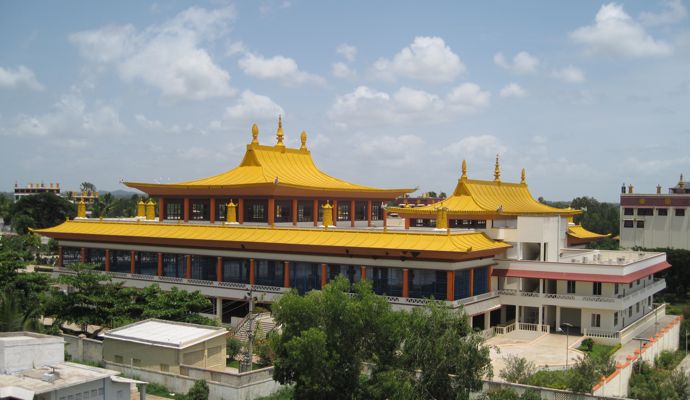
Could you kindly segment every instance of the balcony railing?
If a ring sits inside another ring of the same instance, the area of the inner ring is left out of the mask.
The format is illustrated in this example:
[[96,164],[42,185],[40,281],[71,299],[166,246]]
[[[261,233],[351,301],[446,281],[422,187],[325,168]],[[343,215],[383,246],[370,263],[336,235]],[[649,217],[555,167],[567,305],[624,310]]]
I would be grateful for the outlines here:
[[605,306],[608,308],[622,309],[665,288],[666,284],[665,279],[659,279],[641,289],[618,295],[615,297],[591,295],[584,295],[557,293],[544,293],[520,291],[516,289],[501,289],[496,292],[501,296],[507,296],[523,298],[540,298],[549,301],[581,302],[598,304],[600,307]]

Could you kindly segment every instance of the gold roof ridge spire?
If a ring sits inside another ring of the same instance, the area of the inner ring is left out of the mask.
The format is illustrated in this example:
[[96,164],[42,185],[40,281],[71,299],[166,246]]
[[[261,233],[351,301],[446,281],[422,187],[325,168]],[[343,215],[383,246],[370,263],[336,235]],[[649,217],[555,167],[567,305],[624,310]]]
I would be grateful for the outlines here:
[[685,187],[685,185],[684,176],[682,172],[680,175],[679,183],[678,185],[680,189],[684,189]]
[[252,132],[252,140],[251,144],[259,144],[258,137],[259,131],[258,127],[256,123],[255,122],[252,126],[251,130]]
[[525,168],[522,168],[521,173],[521,179],[520,183],[522,184],[526,184],[526,172]]
[[300,136],[301,144],[300,150],[307,150],[307,145],[306,147],[307,139],[307,135],[306,131],[303,130]]
[[499,182],[500,182],[500,171],[499,154],[497,154],[496,157],[494,175],[494,181]]
[[465,159],[463,159],[461,167],[461,179],[467,179],[467,164]]
[[283,147],[285,146],[283,142],[284,136],[284,134],[282,124],[282,115],[279,114],[278,124],[277,135],[276,133],[277,140],[276,147]]

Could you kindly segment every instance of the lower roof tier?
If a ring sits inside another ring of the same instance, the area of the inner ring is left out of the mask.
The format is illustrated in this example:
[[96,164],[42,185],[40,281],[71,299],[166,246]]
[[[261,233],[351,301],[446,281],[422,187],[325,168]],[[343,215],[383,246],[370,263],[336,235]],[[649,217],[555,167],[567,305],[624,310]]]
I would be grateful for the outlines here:
[[251,250],[258,251],[376,257],[458,261],[493,256],[508,248],[509,244],[492,240],[483,233],[474,232],[449,234],[343,230],[298,229],[225,225],[219,226],[133,222],[89,221],[67,221],[55,227],[34,230],[35,233],[59,240],[79,240],[108,243],[119,243],[193,247],[232,250]]

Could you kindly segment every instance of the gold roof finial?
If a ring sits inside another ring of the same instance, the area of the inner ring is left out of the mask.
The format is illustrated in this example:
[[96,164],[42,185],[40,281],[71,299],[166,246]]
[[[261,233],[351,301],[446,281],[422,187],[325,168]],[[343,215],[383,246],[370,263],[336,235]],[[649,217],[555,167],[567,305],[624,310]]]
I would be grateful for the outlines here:
[[495,177],[494,181],[499,182],[500,182],[500,169],[499,156],[497,153],[496,158],[495,164],[494,179]]
[[684,189],[685,187],[684,175],[681,172],[680,176],[679,183],[678,185],[680,189]]
[[277,133],[276,138],[277,136],[277,142],[276,146],[284,147],[283,138],[284,140],[284,135],[282,125],[282,117],[283,116],[279,115],[278,126]]
[[302,131],[301,136],[300,134],[301,144],[300,150],[307,150],[306,144],[307,140],[307,135],[305,131]]
[[467,177],[467,167],[466,160],[463,159],[461,168],[462,176],[461,174],[461,179],[466,179]]
[[252,129],[252,144],[259,144],[258,137],[259,131],[258,127],[256,123],[255,122],[252,126],[251,131]]
[[522,168],[521,173],[521,184],[526,184],[526,173],[525,168]]

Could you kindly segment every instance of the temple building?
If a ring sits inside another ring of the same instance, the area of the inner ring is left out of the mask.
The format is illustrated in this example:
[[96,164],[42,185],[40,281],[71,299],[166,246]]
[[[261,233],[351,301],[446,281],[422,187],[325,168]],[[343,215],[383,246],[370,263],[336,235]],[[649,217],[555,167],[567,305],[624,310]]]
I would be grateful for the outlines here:
[[[302,132],[300,149],[286,148],[280,121],[275,146],[258,144],[258,127],[252,127],[252,140],[239,167],[213,177],[175,184],[126,183],[151,195],[151,199],[140,203],[136,219],[86,219],[81,207],[78,219],[35,232],[58,240],[60,249],[57,273],[70,273],[63,267],[74,262],[89,262],[125,286],[144,287],[155,283],[166,289],[173,287],[199,291],[215,301],[215,313],[222,319],[227,305],[244,299],[250,287],[267,306],[283,293],[294,288],[301,293],[318,289],[339,275],[352,282],[367,281],[396,308],[410,308],[427,302],[429,298],[445,301],[452,308],[464,308],[476,328],[491,334],[516,329],[551,331],[566,323],[587,335],[609,342],[627,342],[664,310],[652,304],[654,294],[665,288],[665,281],[653,275],[669,267],[664,253],[594,250],[577,247],[603,237],[570,222],[580,210],[553,208],[532,198],[523,169],[520,183],[503,182],[497,157],[492,181],[468,179],[466,162],[452,196],[426,206],[385,208],[382,204],[412,191],[408,189],[379,189],[354,184],[326,175],[317,168],[306,146],[306,134]],[[403,222],[398,229],[388,223],[387,213],[396,213]],[[157,199],[160,212],[156,218],[153,197]]]
[[625,185],[621,188],[620,201],[620,247],[625,248],[673,248],[690,250],[690,207],[690,182],[686,182],[681,174],[678,183],[673,187],[669,188],[667,193],[662,193],[662,186],[658,185],[655,193],[634,193],[634,187],[630,185],[626,189]]
[[228,202],[236,205],[234,219],[240,224],[249,224],[307,226],[316,226],[323,221],[322,206],[328,202],[332,206],[333,226],[381,226],[384,215],[382,204],[415,189],[379,189],[351,183],[328,175],[317,168],[307,147],[307,133],[301,132],[301,145],[299,149],[287,148],[284,143],[284,133],[280,119],[274,146],[259,144],[259,130],[255,124],[252,128],[252,139],[239,166],[217,175],[191,181],[169,184],[125,182],[127,186],[140,190],[159,200],[160,222],[181,220],[185,222],[226,222]]

